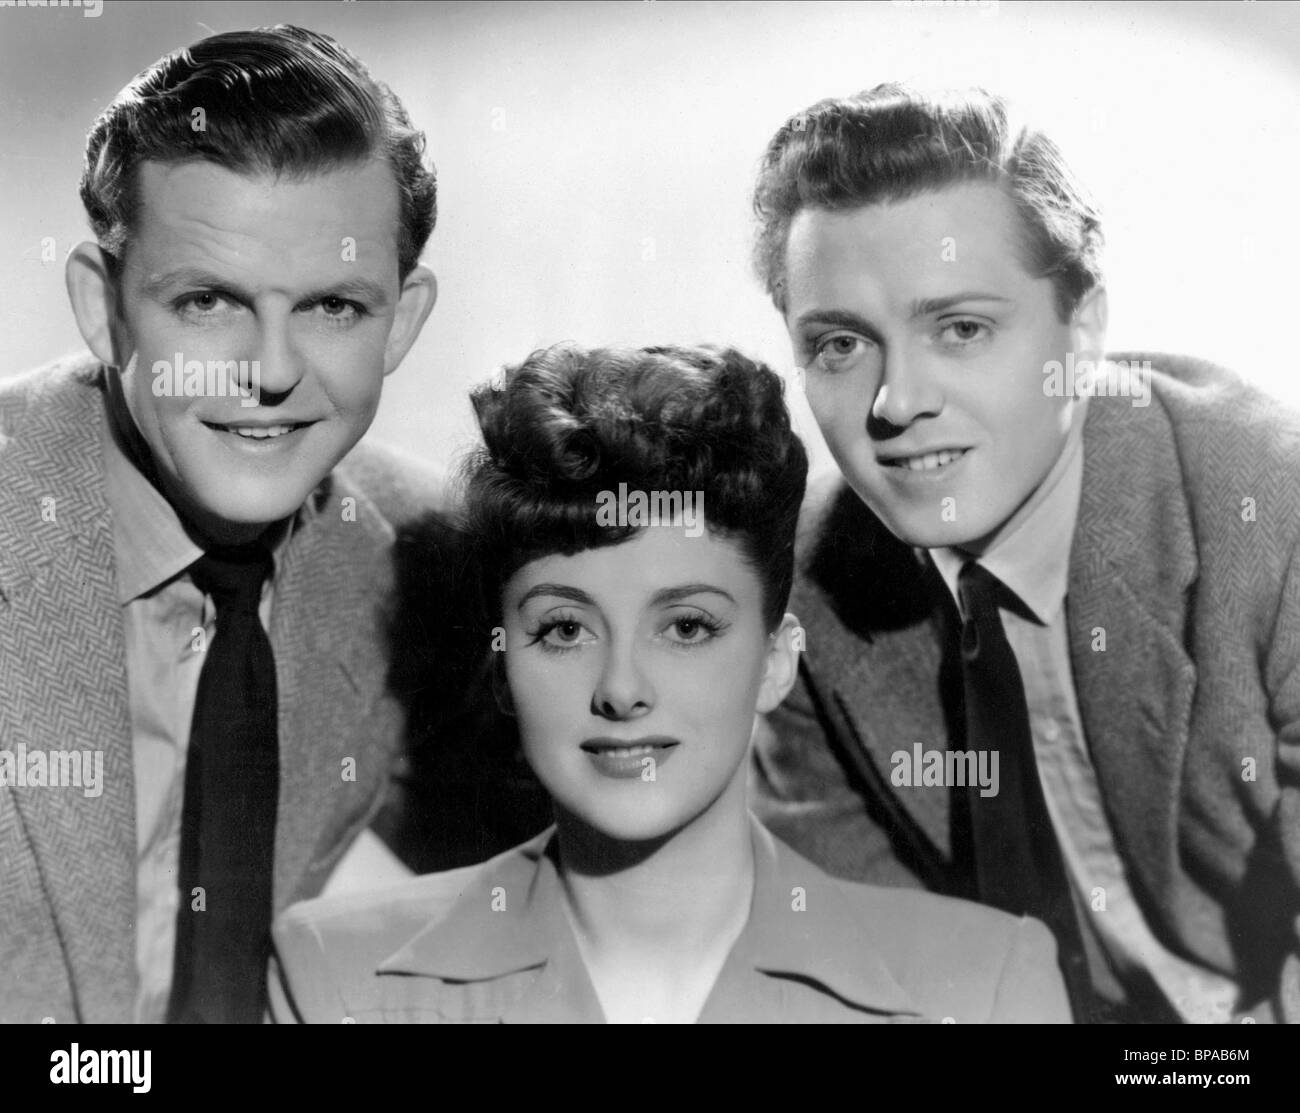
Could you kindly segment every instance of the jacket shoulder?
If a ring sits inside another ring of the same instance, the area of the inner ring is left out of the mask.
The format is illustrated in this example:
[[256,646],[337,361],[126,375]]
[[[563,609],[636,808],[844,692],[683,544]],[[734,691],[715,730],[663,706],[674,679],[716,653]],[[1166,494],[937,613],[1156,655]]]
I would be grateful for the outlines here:
[[973,902],[914,889],[894,889],[835,879],[835,884],[857,923],[870,926],[871,943],[901,986],[906,989],[926,1015],[952,1018],[956,1022],[1068,1023],[1071,1015],[1064,985],[1056,964],[1056,943],[1047,928],[1034,918],[1014,916]]
[[416,934],[444,918],[464,891],[473,887],[486,864],[414,878],[377,891],[316,898],[294,904],[278,917],[272,929],[277,958],[292,999],[277,1004],[273,992],[273,1010],[279,1020],[299,1019],[308,1023],[341,1023],[355,1012],[358,1004],[371,999],[376,968]]
[[390,524],[397,528],[429,516],[443,516],[450,511],[452,504],[450,479],[442,469],[426,460],[391,446],[366,438],[354,447],[334,469],[334,475],[350,488],[366,496]]
[[98,390],[102,382],[103,367],[93,356],[85,352],[67,356],[0,381],[0,444],[16,435],[30,417],[47,414],[71,406],[88,391]]
[[[1141,351],[1114,353],[1108,359],[1145,369],[1149,373],[1152,397],[1167,413],[1182,454],[1222,466],[1225,450],[1231,466],[1238,457],[1243,466],[1263,458],[1262,474],[1281,464],[1291,476],[1300,475],[1300,462],[1295,451],[1300,437],[1300,411],[1273,397],[1236,371],[1207,360],[1183,355]],[[1134,411],[1132,420],[1141,421],[1139,399],[1121,399],[1120,412]]]

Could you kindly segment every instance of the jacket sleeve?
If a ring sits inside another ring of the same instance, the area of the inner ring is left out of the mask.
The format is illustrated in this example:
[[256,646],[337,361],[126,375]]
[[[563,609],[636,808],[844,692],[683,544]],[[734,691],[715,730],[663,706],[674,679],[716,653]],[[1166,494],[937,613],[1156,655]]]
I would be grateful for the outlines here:
[[1277,734],[1277,771],[1279,798],[1268,837],[1280,848],[1287,885],[1284,903],[1277,911],[1283,921],[1277,925],[1283,939],[1276,986],[1271,1006],[1278,1022],[1300,1023],[1300,542],[1291,557],[1270,644],[1266,678],[1268,684],[1271,714]]

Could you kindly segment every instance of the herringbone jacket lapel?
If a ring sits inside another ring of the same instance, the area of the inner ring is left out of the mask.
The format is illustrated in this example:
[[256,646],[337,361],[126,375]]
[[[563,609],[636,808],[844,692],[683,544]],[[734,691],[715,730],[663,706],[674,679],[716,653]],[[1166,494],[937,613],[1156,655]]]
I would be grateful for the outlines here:
[[1196,683],[1196,666],[1186,650],[1190,592],[1198,573],[1197,549],[1170,419],[1153,391],[1151,406],[1135,408],[1126,397],[1091,398],[1085,431],[1083,488],[1070,564],[1067,610],[1075,687],[1089,749],[1122,857],[1152,907],[1172,907],[1171,887],[1178,875],[1178,796]]
[[386,685],[388,631],[386,607],[391,590],[393,529],[369,498],[348,481],[345,467],[337,470],[315,497],[315,511],[290,540],[277,581],[270,636],[277,661],[281,778],[275,873],[276,909],[317,892],[352,835],[359,831],[379,803],[401,714]]

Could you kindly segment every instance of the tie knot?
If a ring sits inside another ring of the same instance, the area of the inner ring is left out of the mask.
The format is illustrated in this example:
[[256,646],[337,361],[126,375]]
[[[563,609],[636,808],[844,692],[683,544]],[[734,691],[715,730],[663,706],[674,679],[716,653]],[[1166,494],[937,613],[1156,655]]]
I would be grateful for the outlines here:
[[273,564],[269,550],[259,542],[246,545],[210,549],[190,567],[191,576],[198,587],[212,597],[219,613],[229,609],[256,612],[261,599],[262,585],[272,572]]
[[983,566],[974,561],[968,561],[961,567],[958,578],[958,593],[965,618],[978,624],[985,622],[991,617],[997,621],[999,601],[1009,601],[1015,597],[1003,583]]

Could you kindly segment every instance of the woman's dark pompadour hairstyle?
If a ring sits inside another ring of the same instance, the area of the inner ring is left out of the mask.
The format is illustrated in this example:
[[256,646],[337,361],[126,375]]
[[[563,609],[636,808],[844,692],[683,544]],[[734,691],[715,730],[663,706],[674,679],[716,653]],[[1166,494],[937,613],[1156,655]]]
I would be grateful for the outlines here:
[[942,97],[930,97],[900,84],[883,84],[853,97],[823,100],[787,121],[770,141],[759,173],[753,204],[759,223],[754,266],[776,306],[784,312],[785,255],[790,223],[804,207],[837,210],[902,199],[968,180],[1001,183],[1015,204],[1024,226],[1022,253],[1029,273],[1053,280],[1060,319],[1067,321],[1080,301],[1101,279],[1100,252],[1102,240],[1098,210],[1054,144],[1041,132],[1013,122],[1006,101],[979,89]]
[[236,172],[305,176],[379,156],[390,163],[400,194],[399,273],[404,280],[416,264],[437,218],[435,173],[424,164],[425,137],[413,127],[403,105],[387,86],[371,77],[359,60],[329,37],[294,26],[283,26],[215,35],[161,58],[130,83],[98,117],[89,135],[80,193],[99,244],[120,263],[137,211],[137,169],[144,159],[167,163],[201,158]]
[[598,495],[626,484],[629,492],[703,492],[704,521],[709,531],[736,541],[763,584],[766,626],[775,630],[783,616],[792,585],[795,531],[807,475],[807,455],[790,422],[778,374],[731,349],[696,347],[591,350],[559,344],[533,354],[520,365],[507,368],[502,381],[477,388],[471,397],[485,444],[466,464],[465,526],[476,550],[484,607],[493,623],[499,618],[500,592],[512,574],[531,560],[558,553],[568,554],[625,541],[643,527],[601,525],[597,521]]

